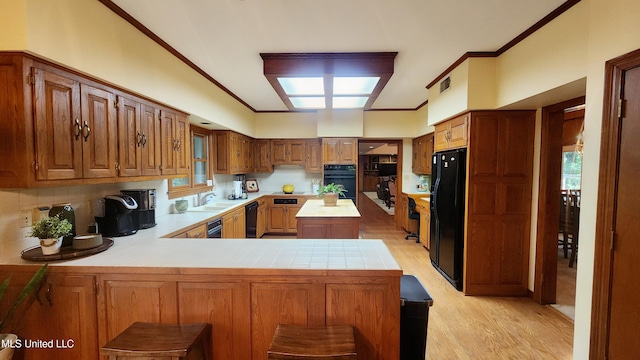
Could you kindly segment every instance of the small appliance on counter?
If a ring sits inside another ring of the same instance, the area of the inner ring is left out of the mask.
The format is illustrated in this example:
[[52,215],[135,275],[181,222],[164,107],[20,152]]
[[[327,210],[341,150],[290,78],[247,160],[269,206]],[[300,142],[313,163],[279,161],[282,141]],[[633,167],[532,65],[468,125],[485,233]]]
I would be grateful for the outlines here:
[[109,195],[104,198],[104,208],[103,217],[96,216],[95,218],[99,228],[103,236],[109,236],[114,237],[131,235],[136,233],[138,229],[135,225],[133,211],[139,207],[135,199],[129,195],[119,194],[117,195]]
[[123,194],[132,197],[139,206],[133,210],[133,218],[134,224],[138,230],[143,229],[151,228],[155,226],[156,190],[154,189],[128,189],[120,191]]

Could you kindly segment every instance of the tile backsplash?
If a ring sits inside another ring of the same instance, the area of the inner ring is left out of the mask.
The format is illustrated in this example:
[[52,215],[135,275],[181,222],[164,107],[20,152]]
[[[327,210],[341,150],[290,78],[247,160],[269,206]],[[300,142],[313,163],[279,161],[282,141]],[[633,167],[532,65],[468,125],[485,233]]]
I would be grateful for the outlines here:
[[[89,224],[94,221],[93,201],[109,195],[119,194],[121,189],[156,189],[156,218],[174,212],[173,206],[175,199],[168,200],[168,180],[155,180],[151,181],[90,185],[21,189],[0,189],[0,244],[9,241],[21,240],[29,235],[31,227],[20,227],[20,214],[22,210],[30,211],[39,207],[50,207],[54,204],[61,203],[70,203],[74,210],[76,219],[76,228],[79,233],[85,233]],[[283,185],[289,183],[294,185],[295,191],[310,192],[312,188],[312,179],[321,177],[321,174],[307,174],[302,166],[276,166],[274,173],[267,174],[263,173],[247,174],[246,179],[257,179],[261,193],[281,192]],[[232,182],[236,177],[232,175],[216,174],[214,178],[215,186],[213,192],[217,199],[223,199],[233,190]],[[190,206],[195,206],[197,202],[197,195],[182,197],[189,200]]]

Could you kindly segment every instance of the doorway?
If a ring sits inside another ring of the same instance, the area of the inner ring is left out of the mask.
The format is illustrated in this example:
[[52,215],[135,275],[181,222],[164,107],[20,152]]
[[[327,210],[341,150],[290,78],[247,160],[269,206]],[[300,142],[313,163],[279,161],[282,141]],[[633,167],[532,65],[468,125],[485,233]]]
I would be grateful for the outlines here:
[[402,175],[402,140],[390,140],[378,139],[374,140],[366,139],[361,139],[359,142],[359,156],[358,187],[363,194],[371,200],[389,215],[395,216],[395,194],[391,196],[388,183],[393,181],[395,191],[401,189]]
[[640,243],[638,239],[640,225],[637,220],[640,209],[638,179],[640,175],[640,163],[637,140],[640,136],[640,49],[607,62],[605,72],[604,110],[598,191],[594,263],[590,359],[627,358],[632,354],[640,353],[640,341],[637,336],[636,330],[640,317],[638,306],[640,299],[640,288],[634,283],[640,275]]
[[[541,304],[556,304],[558,285],[558,270],[562,270],[561,279],[569,279],[562,282],[563,286],[572,287],[575,295],[575,274],[571,276],[571,269],[564,269],[565,264],[559,263],[564,257],[563,250],[559,243],[560,229],[561,189],[563,181],[563,147],[567,150],[574,149],[579,131],[571,130],[576,128],[574,122],[567,121],[575,118],[584,117],[585,96],[549,106],[542,109],[540,171],[540,176],[538,210],[534,288],[533,299]],[[560,294],[566,299],[567,305],[572,301],[571,292]],[[581,130],[581,122],[576,129]]]

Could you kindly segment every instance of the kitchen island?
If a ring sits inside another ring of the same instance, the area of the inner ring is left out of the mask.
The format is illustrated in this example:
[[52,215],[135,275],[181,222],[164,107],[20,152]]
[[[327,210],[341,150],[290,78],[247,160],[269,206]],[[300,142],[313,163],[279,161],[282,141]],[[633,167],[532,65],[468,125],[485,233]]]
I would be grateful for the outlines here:
[[359,236],[359,222],[361,215],[352,200],[348,199],[339,199],[336,206],[324,206],[323,200],[307,200],[296,216],[297,224],[297,238],[302,239],[318,238],[325,239],[357,239]]
[[[73,340],[74,347],[46,349],[17,349],[26,359],[59,358],[97,359],[99,348],[135,321],[170,323],[208,322],[212,324],[212,352],[215,359],[266,359],[266,353],[278,322],[312,327],[334,325],[351,325],[356,327],[356,340],[359,359],[397,360],[399,356],[400,280],[402,271],[382,240],[211,239],[173,239],[146,236],[143,230],[134,236],[115,239],[114,245],[106,251],[89,257],[52,262],[40,295],[41,303],[31,301],[22,320],[24,324],[15,331],[24,339],[50,339]],[[20,259],[18,248],[10,253],[0,254],[0,280],[12,273],[12,281],[8,296],[14,296],[40,265]]]

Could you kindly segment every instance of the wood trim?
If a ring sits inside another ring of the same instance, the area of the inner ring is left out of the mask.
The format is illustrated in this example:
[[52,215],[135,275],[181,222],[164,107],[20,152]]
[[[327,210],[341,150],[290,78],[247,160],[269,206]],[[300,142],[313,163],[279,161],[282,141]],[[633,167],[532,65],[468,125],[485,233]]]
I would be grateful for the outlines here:
[[133,26],[166,50],[184,63],[206,79],[218,87],[226,93],[252,111],[257,111],[247,103],[224,86],[187,58],[166,42],[121,8],[110,0],[98,0],[104,5]]
[[533,300],[541,304],[555,303],[556,297],[557,262],[557,241],[559,221],[559,204],[560,186],[562,146],[561,146],[564,117],[564,109],[585,103],[585,96],[542,108],[541,141],[539,187],[537,233]]
[[541,28],[549,23],[579,2],[581,0],[568,0],[550,13],[503,46],[497,50],[492,52],[468,52],[463,55],[449,67],[426,86],[427,90],[430,88],[442,79],[454,69],[468,58],[477,57],[495,57],[499,56],[516,45]]
[[618,99],[620,99],[623,85],[623,75],[626,70],[640,66],[640,49],[607,61],[605,65],[605,80],[600,161],[598,195],[597,205],[594,264],[594,270],[592,296],[590,359],[606,359],[608,350],[610,291],[611,282],[612,252],[610,243],[614,220],[615,198],[618,167],[618,147],[620,143],[620,129],[618,119]]

